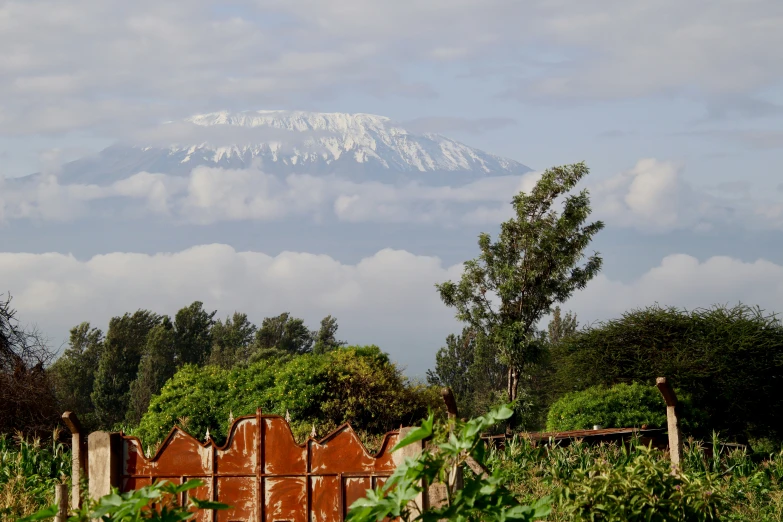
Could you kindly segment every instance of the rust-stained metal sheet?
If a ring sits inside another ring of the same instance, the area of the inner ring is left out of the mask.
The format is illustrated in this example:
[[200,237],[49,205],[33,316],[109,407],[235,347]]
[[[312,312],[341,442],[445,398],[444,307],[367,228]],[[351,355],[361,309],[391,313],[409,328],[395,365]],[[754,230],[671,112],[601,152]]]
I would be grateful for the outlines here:
[[256,415],[237,418],[230,427],[226,444],[220,448],[211,441],[202,443],[178,427],[173,429],[153,457],[146,459],[139,439],[123,435],[123,465],[121,491],[129,491],[163,479],[180,483],[193,478],[202,479],[206,485],[188,492],[193,497],[215,500],[232,506],[229,510],[201,512],[197,520],[227,522],[327,522],[343,520],[351,503],[364,495],[367,489],[382,484],[396,469],[390,452],[400,436],[398,431],[388,433],[377,455],[368,453],[351,427],[346,424],[320,440],[309,439],[302,444],[297,444],[285,419],[279,416],[263,415],[259,411]]

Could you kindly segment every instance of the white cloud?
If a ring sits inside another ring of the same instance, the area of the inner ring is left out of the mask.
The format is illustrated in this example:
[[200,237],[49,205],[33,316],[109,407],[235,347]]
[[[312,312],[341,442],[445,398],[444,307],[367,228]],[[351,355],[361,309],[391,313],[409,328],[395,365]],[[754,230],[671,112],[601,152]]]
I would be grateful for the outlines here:
[[[471,225],[495,225],[514,216],[510,201],[520,191],[530,192],[540,178],[541,171],[515,176],[488,177],[460,185],[426,185],[416,182],[353,181],[336,175],[318,176],[303,174],[275,176],[257,169],[235,170],[201,166],[196,168],[186,177],[142,172],[108,186],[84,185],[60,185],[55,173],[45,175],[37,181],[6,181],[0,187],[0,224],[22,219],[65,221],[113,213],[119,216],[134,217],[152,213],[180,223],[208,224],[226,221],[277,221],[292,218],[305,218],[320,222],[331,219],[349,223],[398,223],[431,224],[448,227]],[[726,224],[752,229],[783,230],[783,198],[774,191],[759,195],[747,191],[719,192],[712,187],[696,188],[683,179],[681,164],[644,158],[629,170],[607,178],[588,179],[595,218],[605,220],[609,226],[662,233],[676,229],[707,230]],[[96,203],[109,199],[114,203],[108,208]]]
[[[448,334],[459,330],[452,311],[440,302],[433,284],[460,278],[462,265],[446,266],[437,258],[417,255],[403,250],[382,250],[351,265],[325,255],[285,252],[273,257],[260,252],[238,252],[228,245],[213,244],[194,247],[180,252],[154,254],[112,253],[81,260],[65,254],[0,253],[0,266],[22,322],[35,323],[56,342],[67,337],[67,329],[85,320],[104,329],[110,317],[144,307],[168,315],[195,300],[202,300],[207,308],[218,310],[221,317],[237,310],[247,312],[256,323],[266,316],[288,311],[302,318],[314,329],[321,317],[331,313],[338,318],[342,338],[355,343],[377,343],[409,368],[411,374],[421,374],[434,363],[434,353]],[[687,255],[677,254],[664,258],[659,265],[635,280],[624,284],[613,279],[611,274],[601,274],[563,306],[576,312],[581,323],[618,317],[624,311],[653,304],[693,308],[740,301],[772,310],[783,311],[783,266],[762,260],[746,262],[726,257],[714,257],[701,261]]]
[[490,202],[503,203],[506,208],[512,196],[521,190],[531,190],[541,173],[530,173],[520,176],[489,177],[459,186],[426,186],[415,182],[395,184],[372,181],[357,182],[333,175],[321,177],[309,175],[293,174],[283,177],[267,174],[257,169],[238,170],[203,167],[196,167],[187,178],[143,172],[104,187],[92,185],[59,185],[56,175],[47,175],[37,181],[7,182],[0,192],[0,223],[14,219],[69,220],[88,215],[88,202],[110,198],[124,198],[130,209],[117,204],[116,212],[126,211],[135,215],[142,211],[168,215],[179,221],[204,224],[222,221],[253,220],[269,221],[298,216],[306,216],[320,221],[327,214],[345,222],[428,222],[456,225],[472,219],[469,213],[466,218],[455,207]]
[[[213,1],[195,0],[166,2],[102,0],[75,0],[66,4],[52,0],[10,0],[0,4],[0,49],[0,134],[16,135],[34,132],[57,132],[100,125],[128,127],[209,109],[298,104],[342,91],[419,96],[435,95],[431,86],[406,79],[410,64],[422,64],[435,71],[440,66],[487,64],[502,66],[501,78],[516,86],[509,93],[524,98],[607,98],[696,93],[710,99],[754,92],[781,84],[778,49],[783,48],[783,8],[777,0],[688,2],[669,0],[647,3],[601,0],[575,1],[462,0],[458,1],[312,0],[241,0],[230,5]],[[547,63],[540,56],[561,57]]]
[[751,195],[748,191],[718,192],[712,187],[696,188],[684,179],[682,165],[650,158],[639,160],[632,169],[599,181],[589,186],[596,217],[604,220],[610,225],[656,232],[665,232],[677,229],[707,230],[726,225],[738,226],[750,229],[780,229],[783,223],[773,212],[760,212],[762,208],[773,210],[783,202],[772,192]]
[[658,303],[663,306],[673,306],[690,309],[721,304],[733,305],[739,302],[753,306],[758,305],[769,311],[783,311],[783,266],[761,259],[750,262],[724,256],[715,256],[702,261],[686,254],[673,254],[664,258],[659,265],[629,284],[612,281],[608,274],[602,274],[592,281],[584,292],[576,294],[566,306],[588,320],[598,320],[619,316],[623,311]]

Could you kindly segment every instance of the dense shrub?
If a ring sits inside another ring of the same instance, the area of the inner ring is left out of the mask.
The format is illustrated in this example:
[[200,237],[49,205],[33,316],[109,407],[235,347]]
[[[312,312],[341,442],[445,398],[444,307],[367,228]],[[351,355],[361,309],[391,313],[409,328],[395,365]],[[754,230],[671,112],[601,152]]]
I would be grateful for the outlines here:
[[592,387],[586,390],[567,394],[555,402],[550,409],[547,418],[547,431],[560,431],[588,429],[597,424],[606,428],[635,427],[646,425],[653,427],[660,427],[666,425],[666,405],[659,391],[654,387],[635,384],[619,384],[610,388]]
[[295,434],[301,438],[315,426],[319,436],[347,421],[368,435],[385,433],[403,424],[408,425],[425,417],[429,408],[441,408],[442,402],[436,390],[411,383],[378,347],[343,347],[325,353],[278,357],[273,354],[246,367],[228,370],[213,366],[202,367],[184,366],[163,388],[160,394],[154,397],[138,428],[132,432],[148,444],[160,442],[175,424],[179,424],[196,437],[204,438],[207,428],[218,443],[224,441],[227,433],[229,416],[253,415],[258,407],[266,414],[290,415]]
[[783,325],[774,315],[742,305],[733,308],[719,307],[689,311],[655,306],[626,313],[619,319],[597,324],[577,333],[553,348],[552,365],[554,372],[552,387],[560,394],[600,385],[609,386],[623,382],[653,382],[656,377],[665,376],[676,386],[691,396],[694,407],[703,412],[708,420],[695,435],[706,438],[714,429],[742,442],[749,437],[768,437],[779,440],[783,438]]

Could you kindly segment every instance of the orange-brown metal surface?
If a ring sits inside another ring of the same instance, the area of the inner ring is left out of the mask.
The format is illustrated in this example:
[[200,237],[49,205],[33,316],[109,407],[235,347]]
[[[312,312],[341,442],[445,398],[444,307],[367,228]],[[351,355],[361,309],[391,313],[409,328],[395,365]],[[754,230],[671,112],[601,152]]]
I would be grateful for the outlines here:
[[259,414],[236,419],[230,428],[226,444],[220,448],[211,441],[202,443],[179,428],[174,428],[153,457],[147,460],[138,438],[123,436],[123,466],[121,491],[129,491],[163,479],[180,483],[193,478],[202,479],[206,485],[188,492],[192,497],[219,501],[231,506],[230,510],[202,511],[197,520],[225,522],[327,522],[344,520],[349,505],[364,495],[366,490],[381,484],[396,469],[390,452],[398,438],[398,431],[387,434],[377,456],[368,453],[350,426],[346,424],[319,441],[311,439],[300,445],[296,443],[287,422],[282,417]]

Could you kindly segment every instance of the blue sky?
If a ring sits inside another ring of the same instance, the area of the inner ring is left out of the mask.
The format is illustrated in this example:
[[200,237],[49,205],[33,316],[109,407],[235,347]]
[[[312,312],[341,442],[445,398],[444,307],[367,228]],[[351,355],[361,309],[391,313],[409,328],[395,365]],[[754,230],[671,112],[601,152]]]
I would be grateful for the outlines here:
[[[534,169],[585,160],[592,169],[587,185],[594,194],[596,212],[608,225],[595,244],[607,257],[603,276],[566,305],[587,322],[616,316],[627,308],[655,303],[692,307],[740,301],[783,312],[783,66],[783,4],[775,0],[677,2],[463,0],[374,1],[252,0],[223,3],[200,0],[181,2],[74,0],[67,2],[25,0],[0,3],[0,176],[11,178],[42,170],[56,172],[58,164],[94,152],[149,125],[208,111],[274,108],[381,114],[421,130],[433,130],[477,148],[520,161]],[[71,200],[57,200],[66,210],[11,219],[17,196],[0,183],[0,282],[13,293],[20,316],[38,324],[58,346],[70,327],[84,319],[104,328],[110,315],[143,306],[168,313],[198,297],[224,315],[244,306],[257,320],[286,306],[313,325],[326,313],[337,315],[347,341],[378,343],[418,375],[455,324],[433,295],[431,284],[459,274],[458,263],[475,255],[475,235],[483,229],[494,233],[496,222],[446,228],[442,224],[337,222],[319,231],[307,215],[264,223],[253,219],[182,225],[152,213],[106,219],[92,210],[73,214]],[[184,280],[163,289],[150,272],[188,273],[176,262],[202,266],[207,273],[220,274],[241,263],[265,271],[254,283],[216,276],[204,287]],[[321,271],[334,286],[313,283],[322,294],[298,283],[297,270]],[[261,255],[288,264],[291,284],[275,283],[274,270]],[[261,306],[253,295],[274,290],[286,296]],[[384,277],[384,263],[408,264]],[[279,258],[285,250],[298,253],[298,261]]]

